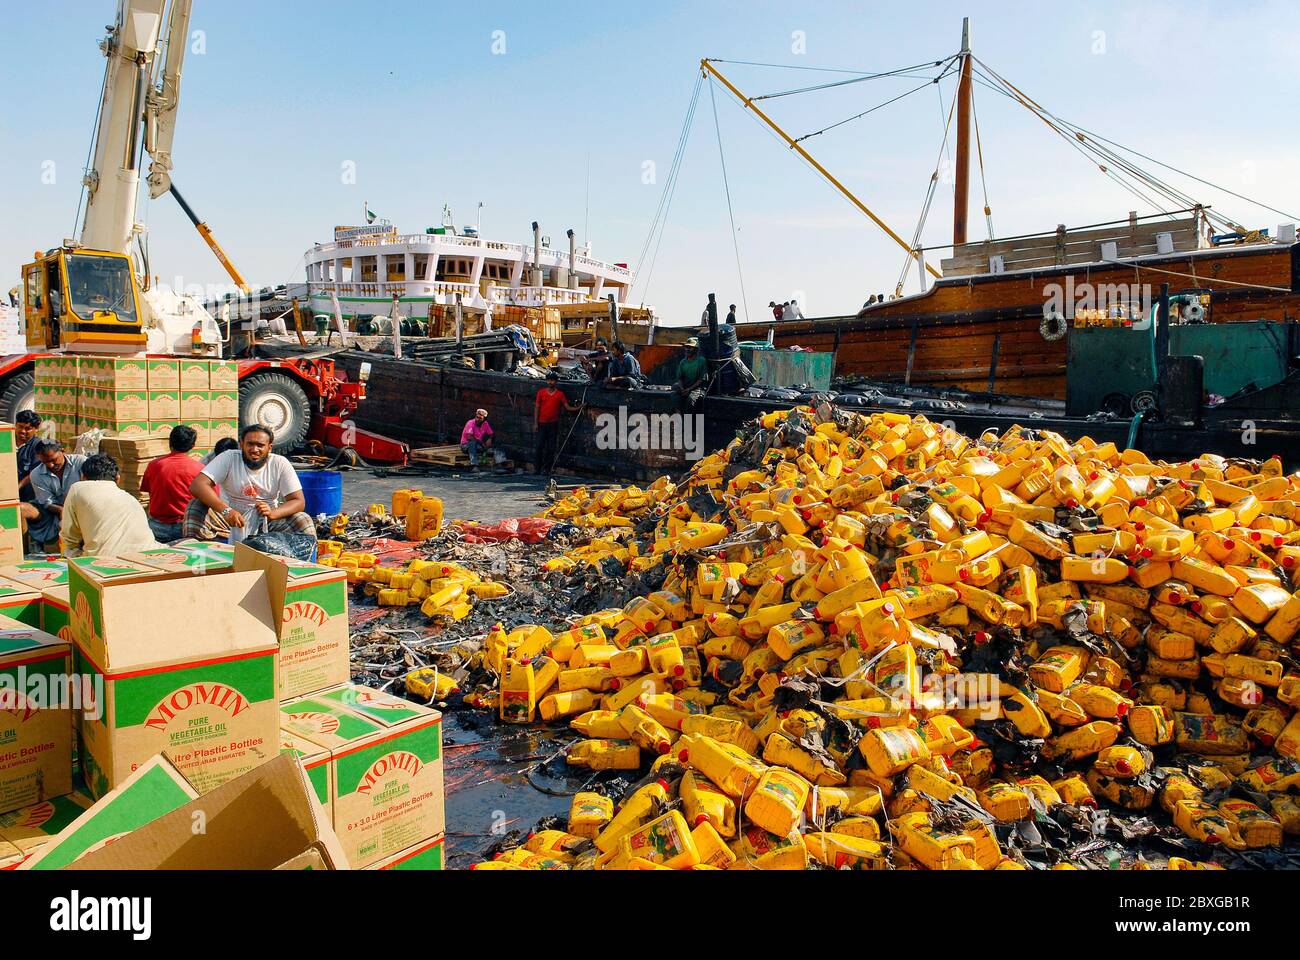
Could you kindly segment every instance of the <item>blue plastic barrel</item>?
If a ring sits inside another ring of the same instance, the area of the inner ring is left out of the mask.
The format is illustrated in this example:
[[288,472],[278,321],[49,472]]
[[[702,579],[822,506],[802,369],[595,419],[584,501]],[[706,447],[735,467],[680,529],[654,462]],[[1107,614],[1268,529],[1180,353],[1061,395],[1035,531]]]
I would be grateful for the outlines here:
[[337,471],[296,471],[302,487],[305,499],[305,510],[312,518],[322,514],[333,516],[342,512],[342,474]]

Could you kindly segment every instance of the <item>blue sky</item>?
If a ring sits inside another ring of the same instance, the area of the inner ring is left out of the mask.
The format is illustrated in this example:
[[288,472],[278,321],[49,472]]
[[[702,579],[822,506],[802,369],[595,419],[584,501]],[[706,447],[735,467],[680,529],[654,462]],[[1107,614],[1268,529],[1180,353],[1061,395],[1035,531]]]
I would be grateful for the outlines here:
[[[1300,214],[1300,139],[1292,124],[1300,81],[1300,7],[1293,2],[1151,3],[574,2],[556,5],[389,0],[384,3],[196,0],[194,22],[207,51],[187,58],[175,151],[175,182],[254,284],[302,280],[302,251],[360,216],[364,201],[407,233],[438,223],[448,202],[460,224],[473,224],[481,200],[485,237],[525,242],[533,218],[559,243],[572,226],[600,258],[636,264],[667,177],[702,56],[798,66],[888,70],[955,54],[963,15],[971,16],[975,54],[1043,104],[1069,120],[1275,207]],[[43,4],[6,3],[0,58],[0,264],[13,279],[33,250],[56,244],[72,231],[103,63],[96,46],[115,10],[113,0],[51,0]],[[893,290],[904,254],[718,90],[717,105],[750,315],[761,318],[769,300],[797,296],[809,315],[853,311],[871,293]],[[976,99],[995,231],[1002,236],[1120,218],[1137,205],[1020,107],[980,87]],[[695,320],[710,290],[723,303],[742,302],[708,87],[702,95],[655,267],[635,291],[668,322]],[[900,234],[911,236],[940,147],[952,80],[806,142],[810,150]],[[155,271],[166,283],[223,284],[225,274],[169,197],[144,206]],[[889,78],[765,102],[794,135],[806,134],[902,93],[920,81]],[[729,64],[722,68],[746,94],[772,93],[838,78],[842,75]],[[1170,176],[1192,194],[1253,226],[1272,227],[1286,218]],[[928,244],[951,235],[951,186],[942,184],[924,234]],[[985,237],[979,176],[972,185],[971,237]],[[356,184],[343,183],[344,163],[355,164]],[[51,160],[56,182],[41,182]]]

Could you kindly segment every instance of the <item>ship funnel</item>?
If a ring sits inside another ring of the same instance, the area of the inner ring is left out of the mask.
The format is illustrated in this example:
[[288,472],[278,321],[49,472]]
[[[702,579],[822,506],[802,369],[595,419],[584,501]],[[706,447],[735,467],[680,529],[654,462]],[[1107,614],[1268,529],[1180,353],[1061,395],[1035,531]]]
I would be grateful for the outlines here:
[[573,291],[579,289],[578,274],[576,267],[576,235],[574,230],[570,229],[566,233],[569,241],[569,269],[566,286]]
[[541,241],[540,226],[538,222],[534,221],[532,227],[534,238],[534,242],[533,246],[534,252],[531,285],[537,287],[541,287],[543,283],[542,273],[540,265],[540,257]]

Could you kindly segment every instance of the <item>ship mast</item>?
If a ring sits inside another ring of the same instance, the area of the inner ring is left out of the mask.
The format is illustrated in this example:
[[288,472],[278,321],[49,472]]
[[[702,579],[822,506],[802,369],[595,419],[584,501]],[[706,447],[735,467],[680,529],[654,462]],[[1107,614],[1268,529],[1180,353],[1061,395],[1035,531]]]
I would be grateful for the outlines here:
[[954,199],[953,236],[954,248],[967,242],[967,224],[970,165],[970,134],[972,107],[972,59],[969,40],[969,18],[964,18],[960,56],[961,66],[958,90],[956,159]]

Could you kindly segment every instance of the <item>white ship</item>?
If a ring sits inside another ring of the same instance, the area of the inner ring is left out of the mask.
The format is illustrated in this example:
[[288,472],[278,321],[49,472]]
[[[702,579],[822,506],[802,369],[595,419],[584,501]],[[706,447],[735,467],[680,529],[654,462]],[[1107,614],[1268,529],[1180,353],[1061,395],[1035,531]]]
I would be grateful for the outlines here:
[[591,303],[614,297],[619,305],[626,303],[634,275],[626,264],[604,263],[578,251],[573,231],[568,231],[568,250],[553,249],[535,222],[533,245],[485,240],[471,227],[459,231],[449,222],[420,234],[400,234],[392,224],[383,221],[364,226],[336,227],[334,242],[314,245],[306,254],[306,277],[310,309],[315,315],[341,314],[344,319],[392,315],[393,297],[397,297],[399,315],[423,320],[429,315],[431,304],[454,305],[459,297],[463,308],[490,316],[503,314],[506,307],[539,307]]

